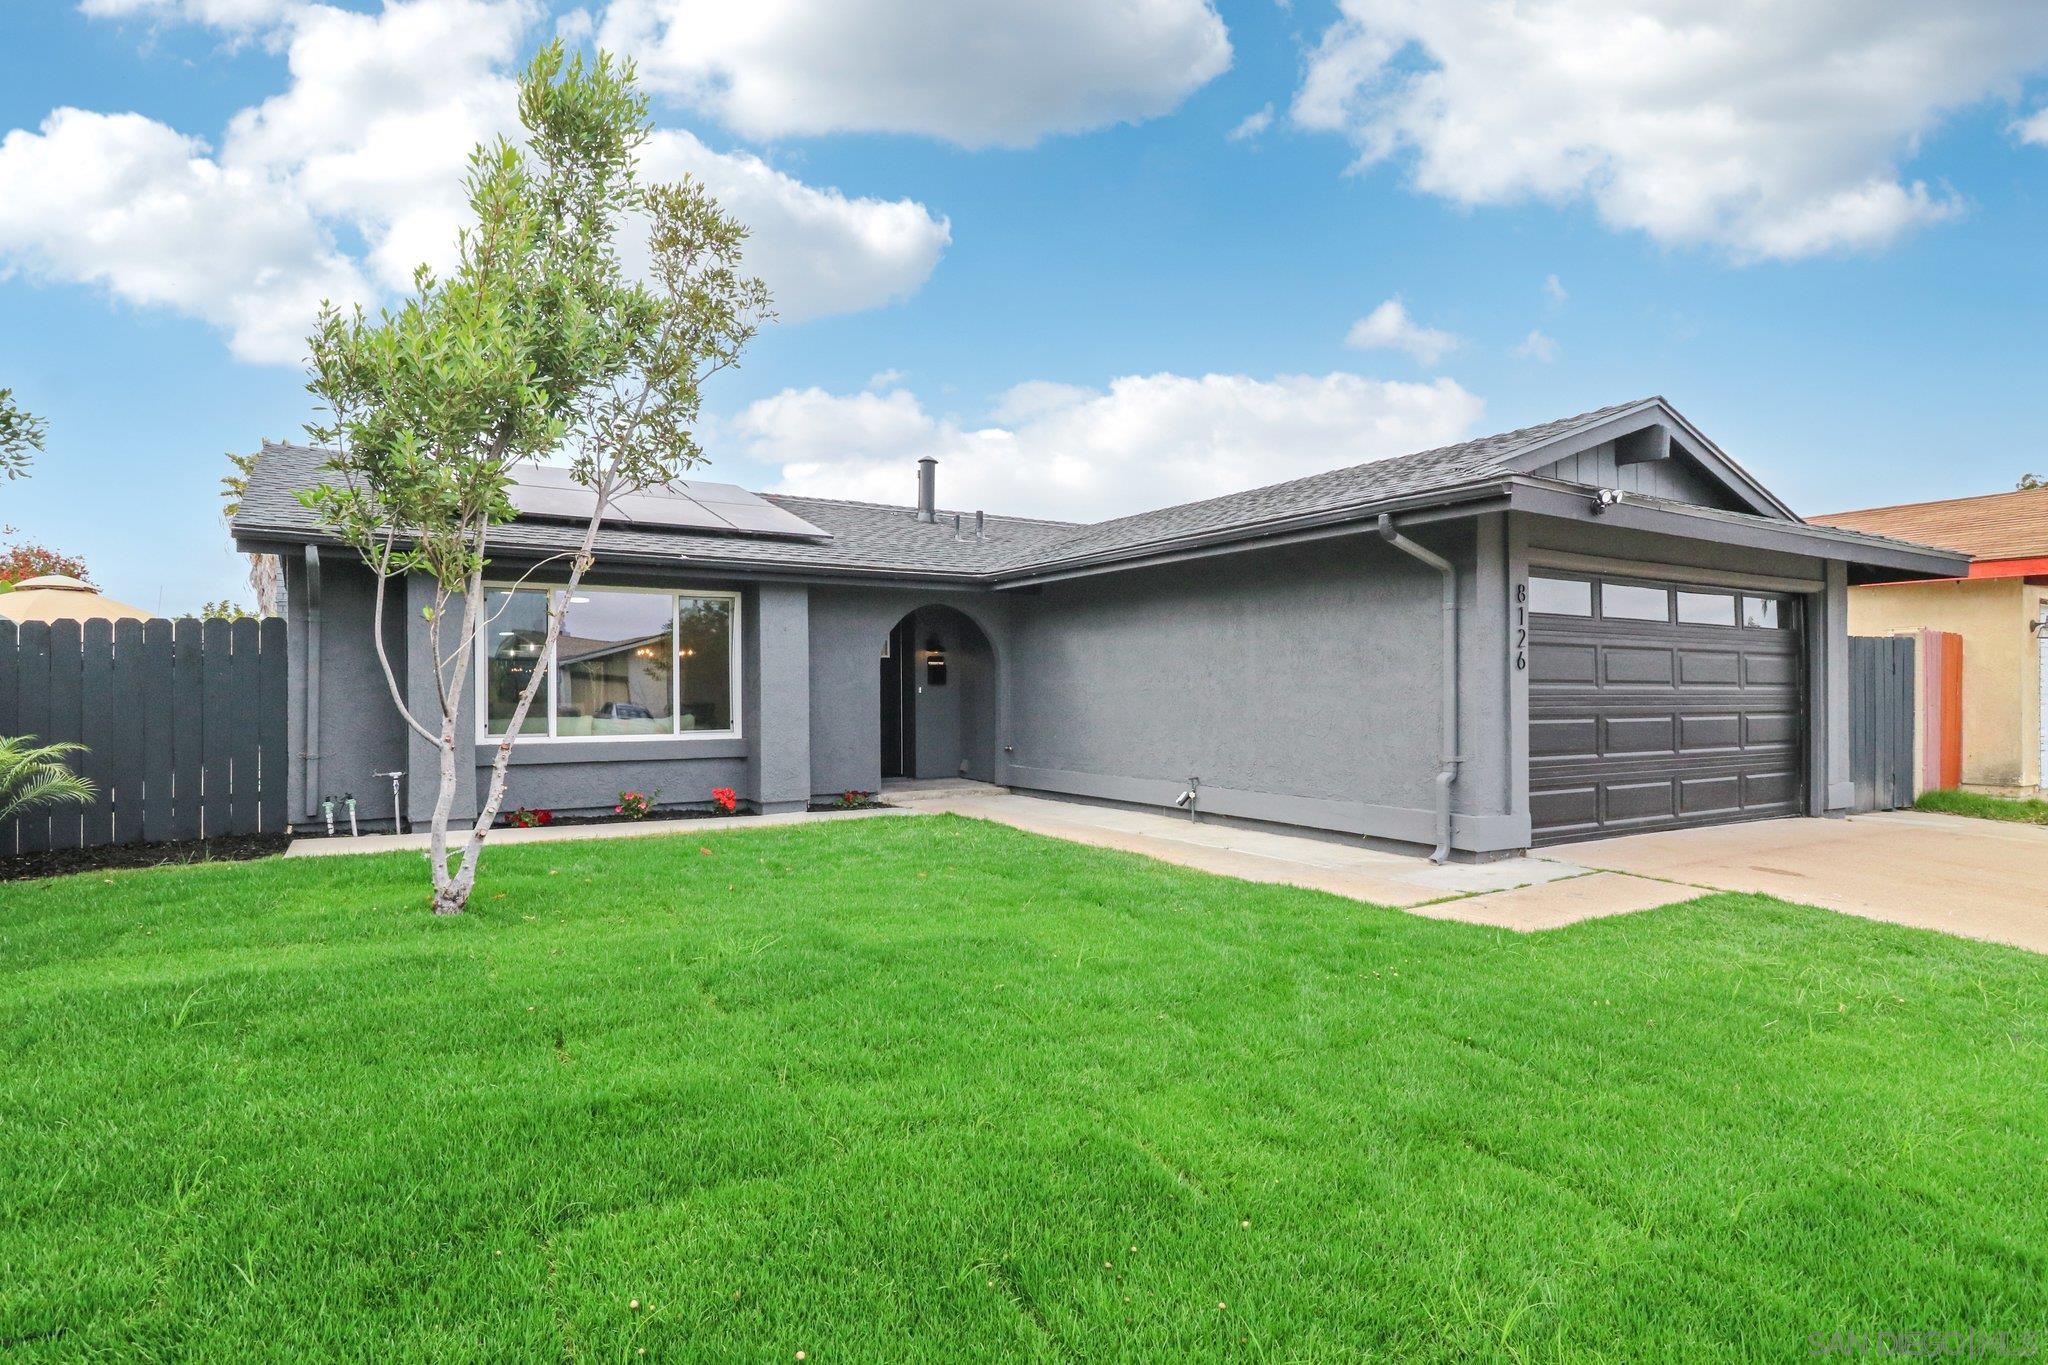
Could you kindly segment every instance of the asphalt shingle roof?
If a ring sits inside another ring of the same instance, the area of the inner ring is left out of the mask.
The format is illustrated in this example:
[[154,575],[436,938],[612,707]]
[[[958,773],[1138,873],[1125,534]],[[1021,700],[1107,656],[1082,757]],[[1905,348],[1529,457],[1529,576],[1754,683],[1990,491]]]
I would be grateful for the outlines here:
[[1810,518],[1817,523],[1948,547],[1987,559],[2048,557],[2048,487],[1980,496],[1841,512]]
[[1579,427],[1606,419],[1640,403],[1624,403],[1530,427],[1429,450],[1341,468],[1277,484],[1078,527],[1041,548],[1037,562],[1046,563],[1093,557],[1161,542],[1454,487],[1491,476],[1506,476],[1510,457]]
[[[1071,523],[996,516],[986,518],[982,540],[972,538],[972,513],[965,514],[963,536],[955,537],[950,510],[936,523],[919,522],[909,507],[779,495],[763,496],[832,536],[828,542],[604,526],[595,545],[599,556],[656,558],[738,566],[905,573],[980,574],[1030,557],[1035,547],[1071,529]],[[318,539],[321,529],[314,514],[297,501],[295,493],[321,482],[326,452],[304,446],[267,446],[250,477],[232,528],[239,538]],[[555,553],[574,549],[581,542],[582,526],[546,521],[520,521],[492,528],[488,541],[497,553]]]
[[[1639,400],[1462,443],[1340,468],[1268,486],[1091,524],[990,515],[979,541],[972,535],[972,513],[958,536],[949,510],[935,523],[919,522],[910,507],[768,493],[765,498],[827,532],[830,540],[794,540],[607,525],[599,530],[598,556],[680,560],[716,567],[970,577],[1021,574],[1082,561],[1113,559],[1195,537],[1246,535],[1292,519],[1331,514],[1510,476],[1516,457],[1563,435],[1650,402]],[[257,541],[323,539],[322,527],[294,494],[321,481],[325,452],[300,446],[267,445],[252,474],[233,525],[235,536]],[[579,545],[582,527],[545,521],[519,521],[492,529],[490,542],[496,553],[556,553]]]

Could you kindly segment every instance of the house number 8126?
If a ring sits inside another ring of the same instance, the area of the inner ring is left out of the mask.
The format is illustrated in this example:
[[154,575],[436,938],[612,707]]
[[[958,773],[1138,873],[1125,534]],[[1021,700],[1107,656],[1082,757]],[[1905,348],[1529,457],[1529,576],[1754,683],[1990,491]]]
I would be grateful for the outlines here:
[[1525,582],[1517,585],[1515,590],[1516,616],[1514,635],[1514,666],[1519,672],[1527,669],[1527,610],[1528,588]]

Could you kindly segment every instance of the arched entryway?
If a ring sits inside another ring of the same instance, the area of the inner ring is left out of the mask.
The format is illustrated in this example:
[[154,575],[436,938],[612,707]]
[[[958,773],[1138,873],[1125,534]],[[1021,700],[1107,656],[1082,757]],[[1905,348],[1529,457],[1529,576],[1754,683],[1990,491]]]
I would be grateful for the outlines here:
[[879,699],[881,722],[881,773],[884,779],[968,779],[987,782],[995,781],[998,719],[996,657],[987,635],[964,613],[946,606],[926,606],[905,614],[891,630],[881,661]]

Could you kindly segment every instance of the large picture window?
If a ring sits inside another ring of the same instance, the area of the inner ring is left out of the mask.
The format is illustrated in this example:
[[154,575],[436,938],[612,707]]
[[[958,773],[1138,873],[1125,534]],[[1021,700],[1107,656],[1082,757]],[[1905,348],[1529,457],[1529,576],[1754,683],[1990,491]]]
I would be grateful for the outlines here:
[[[555,589],[494,589],[487,594],[490,622],[480,647],[485,734],[505,734],[521,689],[537,669],[544,679],[521,729],[523,735],[561,739],[637,738],[737,732],[734,632],[738,599],[732,594],[658,592],[580,588],[572,596]],[[550,603],[564,616],[552,659],[542,658]]]

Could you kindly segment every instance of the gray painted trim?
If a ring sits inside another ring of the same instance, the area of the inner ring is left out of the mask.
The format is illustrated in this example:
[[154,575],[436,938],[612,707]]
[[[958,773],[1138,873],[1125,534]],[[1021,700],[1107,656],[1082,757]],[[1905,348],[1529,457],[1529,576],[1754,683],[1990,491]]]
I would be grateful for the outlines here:
[[[512,750],[507,764],[513,767],[599,763],[743,758],[748,755],[749,741],[741,736],[721,735],[696,738],[669,736],[635,740],[628,745],[612,739],[559,739],[537,747],[530,743],[534,736],[521,736]],[[494,759],[499,737],[474,743],[474,762],[486,769]]]
[[1527,518],[1511,516],[1503,518],[1506,525],[1506,563],[1504,576],[1509,626],[1506,643],[1511,655],[1507,669],[1506,710],[1508,720],[1507,811],[1524,830],[1533,828],[1530,798],[1530,693],[1526,651],[1533,626],[1526,593],[1530,555]]
[[1508,464],[1519,473],[1526,474],[1586,449],[1660,425],[1668,431],[1667,444],[1675,444],[1699,463],[1755,513],[1799,524],[1799,517],[1742,467],[1722,452],[1665,403],[1654,398],[1631,409],[1518,454]]
[[[1847,565],[1840,563],[1827,564],[1828,586],[1823,598],[1826,609],[1824,647],[1820,650],[1825,661],[1827,748],[1828,758],[1825,776],[1826,808],[1829,813],[1844,812],[1854,805],[1854,783],[1850,766],[1849,717],[1850,699],[1847,618]],[[1817,772],[1813,783],[1823,785]]]
[[[1307,798],[1202,785],[1198,804],[1201,812],[1269,823],[1333,830],[1428,848],[1434,843],[1436,816],[1434,810]],[[1014,788],[1080,796],[1171,810],[1184,787],[1180,781],[1108,775],[1010,764],[1007,784]],[[1455,813],[1453,817],[1454,844],[1459,853],[1488,853],[1526,849],[1530,842],[1527,816]]]
[[1000,591],[1038,586],[1071,579],[1179,563],[1216,555],[1268,549],[1340,536],[1376,534],[1375,520],[1379,515],[1400,514],[1404,527],[1507,511],[1506,485],[1494,478],[1489,480],[1423,494],[1356,504],[1273,522],[1271,532],[1237,527],[1161,542],[1135,553],[1119,550],[1077,559],[1072,567],[1002,576],[996,585]]
[[[1802,525],[1799,517],[1759,481],[1660,398],[1653,398],[1613,417],[1518,455],[1509,464],[1519,472],[1526,473],[1585,449],[1661,423],[1668,429],[1670,443],[1683,450],[1757,513]],[[1644,420],[1654,414],[1657,424]]]
[[1968,558],[1948,551],[1877,544],[1866,538],[1849,536],[1801,523],[1765,524],[1716,517],[1706,512],[1629,500],[1610,506],[1596,518],[1587,493],[1564,485],[1523,477],[1516,479],[1511,502],[1515,511],[1581,524],[1595,523],[1686,539],[1705,540],[1752,549],[1768,550],[1841,563],[1857,563],[1943,579],[1967,574]]
[[1792,593],[1809,593],[1824,590],[1825,580],[1752,574],[1603,556],[1579,554],[1542,548],[1527,548],[1523,555],[1529,566],[1580,572],[1618,574],[1651,579],[1694,582],[1738,589]]
[[296,731],[292,751],[300,756],[304,789],[304,818],[311,821],[321,813],[320,765],[322,605],[321,560],[318,547],[305,545],[303,574],[305,614],[304,637],[296,652],[304,681],[302,714],[295,711],[292,721]]
[[1669,461],[1672,453],[1671,429],[1660,421],[1616,441],[1615,462],[1620,466],[1651,462]]

